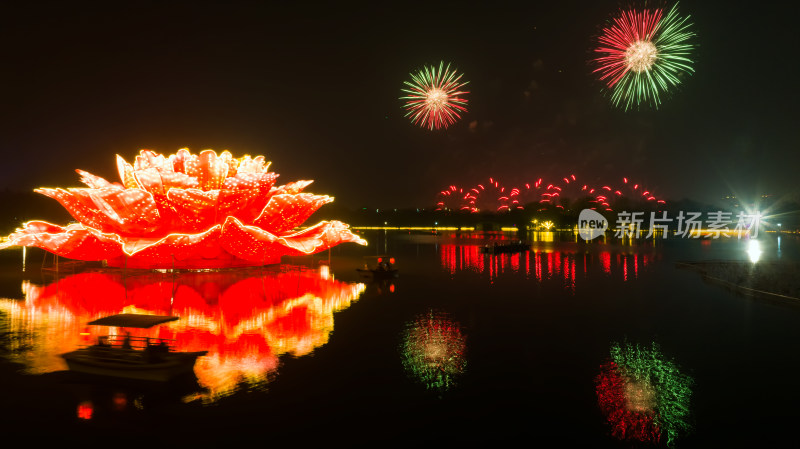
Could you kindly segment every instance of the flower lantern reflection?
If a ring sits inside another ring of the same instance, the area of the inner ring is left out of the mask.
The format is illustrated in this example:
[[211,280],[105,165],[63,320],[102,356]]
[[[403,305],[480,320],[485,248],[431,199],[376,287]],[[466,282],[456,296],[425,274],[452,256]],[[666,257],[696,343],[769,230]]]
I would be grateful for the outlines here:
[[455,383],[456,377],[464,372],[466,365],[465,352],[466,346],[465,337],[462,333],[459,324],[444,314],[431,311],[427,314],[419,316],[406,325],[401,348],[404,367],[411,376],[422,383],[429,389],[443,391],[450,389]]
[[303,356],[326,344],[333,329],[333,313],[347,308],[366,288],[365,284],[336,281],[313,270],[282,266],[281,270],[239,269],[234,271],[182,272],[177,275],[147,272],[133,273],[85,272],[69,276],[45,286],[37,286],[26,282],[23,286],[26,301],[0,300],[0,310],[9,316],[11,332],[21,333],[34,332],[28,339],[31,345],[18,351],[14,361],[24,364],[27,372],[38,374],[66,369],[61,354],[84,344],[96,342],[98,337],[106,333],[120,333],[121,329],[85,325],[98,317],[124,312],[180,316],[179,320],[151,329],[130,329],[132,336],[172,339],[178,351],[208,350],[208,354],[198,359],[194,367],[198,383],[208,391],[197,399],[212,401],[237,391],[240,386],[257,387],[270,381],[277,372],[281,355]]
[[689,418],[689,405],[691,394],[692,378],[682,373],[674,362],[665,358],[655,343],[649,348],[643,348],[636,345],[614,343],[611,348],[611,359],[601,366],[601,372],[596,378],[596,389],[599,406],[611,428],[613,436],[622,440],[658,443],[663,441],[670,447],[680,435],[690,429]]
[[0,247],[21,246],[38,247],[67,258],[82,260],[106,260],[109,266],[151,268],[211,268],[279,263],[282,255],[306,255],[316,253],[345,242],[367,243],[350,231],[348,226],[338,221],[324,221],[301,230],[296,230],[321,206],[334,200],[330,196],[302,192],[313,181],[299,181],[275,187],[277,174],[268,171],[269,164],[263,156],[234,158],[227,150],[218,155],[211,149],[196,155],[182,149],[168,157],[143,149],[131,165],[117,155],[117,166],[122,183],[113,183],[84,171],[77,170],[86,188],[41,188],[36,191],[60,202],[77,222],[64,227],[41,221],[30,221],[11,235]]

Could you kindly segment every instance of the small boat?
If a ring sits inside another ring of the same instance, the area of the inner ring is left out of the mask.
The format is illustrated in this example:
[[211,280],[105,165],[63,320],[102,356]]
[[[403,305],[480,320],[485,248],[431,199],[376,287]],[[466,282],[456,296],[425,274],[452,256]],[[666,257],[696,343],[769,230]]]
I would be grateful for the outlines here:
[[[123,335],[102,335],[96,344],[86,346],[62,355],[70,371],[81,373],[147,381],[166,382],[178,377],[192,373],[196,359],[201,356],[206,355],[208,351],[183,352],[175,351],[172,340],[159,338],[133,337],[127,333]],[[177,316],[134,314],[127,313],[108,316],[86,323],[90,325],[94,325],[136,328],[148,328],[178,319]]]
[[486,254],[512,253],[513,252],[522,252],[526,251],[530,249],[530,245],[519,241],[518,242],[501,244],[486,245],[480,248],[480,252]]
[[384,255],[380,256],[375,256],[365,257],[365,264],[356,270],[364,277],[370,277],[374,279],[385,279],[397,277],[399,272],[395,264],[395,259],[392,257]]

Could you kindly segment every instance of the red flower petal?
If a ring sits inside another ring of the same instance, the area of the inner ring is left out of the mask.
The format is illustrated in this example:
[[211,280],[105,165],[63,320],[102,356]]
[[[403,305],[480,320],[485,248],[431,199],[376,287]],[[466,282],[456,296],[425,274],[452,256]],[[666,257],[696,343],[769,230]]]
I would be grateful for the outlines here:
[[138,268],[169,268],[175,263],[177,268],[189,268],[201,266],[196,263],[186,264],[185,261],[208,261],[222,257],[224,262],[233,257],[224,253],[218,243],[219,239],[221,226],[217,225],[203,232],[195,234],[172,234],[159,239],[133,238],[121,238],[125,255],[107,261],[108,266]]
[[263,264],[268,264],[279,263],[282,254],[280,250],[280,245],[275,243],[278,239],[278,237],[260,229],[242,224],[239,220],[234,217],[229,217],[224,224],[220,242],[221,247],[235,256],[242,259]]
[[184,148],[179,150],[176,154],[170,156],[168,160],[172,161],[174,171],[186,174],[187,173],[186,168],[187,161],[191,160],[193,156],[191,154],[188,150]]
[[269,198],[269,193],[277,177],[275,173],[239,173],[235,176],[227,178],[220,192],[218,201],[221,214],[234,216],[245,223],[252,223],[261,212]]
[[[236,176],[227,178],[221,191],[219,200],[221,205],[229,214],[248,224],[252,223],[261,213],[268,202],[271,195],[271,191],[278,175],[274,173],[261,173],[239,172]],[[241,198],[234,198],[237,196],[246,198],[246,202],[241,202]],[[239,206],[228,205],[228,203],[236,204]]]
[[152,195],[161,217],[161,228],[176,232],[184,231],[183,227],[183,223],[171,201],[167,198],[167,193],[170,189],[178,187],[196,187],[197,183],[196,179],[182,173],[177,173],[169,171],[160,171],[154,168],[137,171],[135,174],[137,180],[142,187]]
[[252,190],[256,191],[269,192],[277,179],[278,175],[274,173],[255,173],[241,172],[233,176],[226,179],[222,187],[222,190],[228,190],[245,191]]
[[294,234],[279,237],[273,234],[253,226],[246,226],[234,217],[229,217],[223,226],[220,244],[223,249],[237,257],[246,260],[266,264],[279,263],[282,255],[298,256],[316,253],[345,242],[354,242],[362,244],[367,244],[364,240],[350,232],[347,225],[337,221],[323,222]]
[[106,215],[99,211],[97,207],[91,199],[90,195],[91,189],[70,189],[69,191],[59,188],[53,189],[47,188],[35,189],[36,192],[57,200],[67,211],[74,219],[88,227],[104,230],[112,230],[113,222]]
[[[102,213],[107,216],[112,224],[112,229],[122,235],[149,235],[159,231],[163,223],[158,209],[152,195],[147,191],[139,189],[97,189],[88,191],[93,202]],[[111,229],[100,229],[106,232]]]
[[197,189],[172,189],[167,192],[167,197],[170,203],[185,225],[186,230],[190,232],[198,232],[207,229],[216,224],[218,218],[221,222],[226,216],[218,213],[217,206],[219,191],[204,191]]
[[204,150],[197,156],[186,161],[186,174],[197,178],[201,189],[205,191],[219,189],[225,181],[228,171],[228,164],[223,160],[217,157],[216,153],[212,150]]
[[121,245],[115,238],[86,228],[79,224],[70,225],[65,228],[40,221],[27,222],[24,228],[10,235],[8,242],[0,245],[0,249],[11,246],[27,246],[38,247],[67,258],[79,260],[100,260],[121,255],[122,251]]
[[255,225],[270,233],[278,235],[291,230],[303,223],[322,206],[333,201],[333,198],[326,195],[324,196],[307,193],[294,194],[296,195],[283,194],[275,195],[270,198],[269,202],[260,215],[254,222]]

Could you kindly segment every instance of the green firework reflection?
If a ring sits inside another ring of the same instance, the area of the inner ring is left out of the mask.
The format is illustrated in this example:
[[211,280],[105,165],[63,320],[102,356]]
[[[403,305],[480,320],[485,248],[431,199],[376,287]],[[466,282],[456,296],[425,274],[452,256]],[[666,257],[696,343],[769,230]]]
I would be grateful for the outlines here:
[[455,385],[457,377],[464,372],[466,365],[465,353],[466,347],[465,338],[458,323],[449,318],[445,313],[431,311],[426,314],[418,316],[412,321],[406,324],[401,348],[403,364],[408,374],[414,379],[425,385],[427,389],[443,392],[451,388]]
[[673,445],[677,437],[691,430],[690,420],[690,401],[692,392],[693,380],[690,376],[683,374],[677,364],[663,355],[655,342],[648,348],[623,342],[612,344],[610,351],[611,359],[601,366],[601,372],[596,379],[596,389],[599,405],[612,429],[612,434],[619,439],[655,442],[664,442],[669,446]]

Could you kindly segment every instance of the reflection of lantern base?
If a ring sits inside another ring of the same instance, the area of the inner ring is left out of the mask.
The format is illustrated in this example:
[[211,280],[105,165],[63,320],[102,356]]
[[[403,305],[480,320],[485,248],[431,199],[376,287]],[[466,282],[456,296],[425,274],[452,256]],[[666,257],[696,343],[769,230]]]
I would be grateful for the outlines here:
[[121,268],[144,269],[209,269],[243,267],[254,267],[258,266],[280,264],[281,262],[280,256],[267,259],[263,261],[251,261],[238,258],[224,252],[217,257],[213,258],[189,258],[183,259],[138,257],[136,256],[108,259],[105,263],[108,267]]

